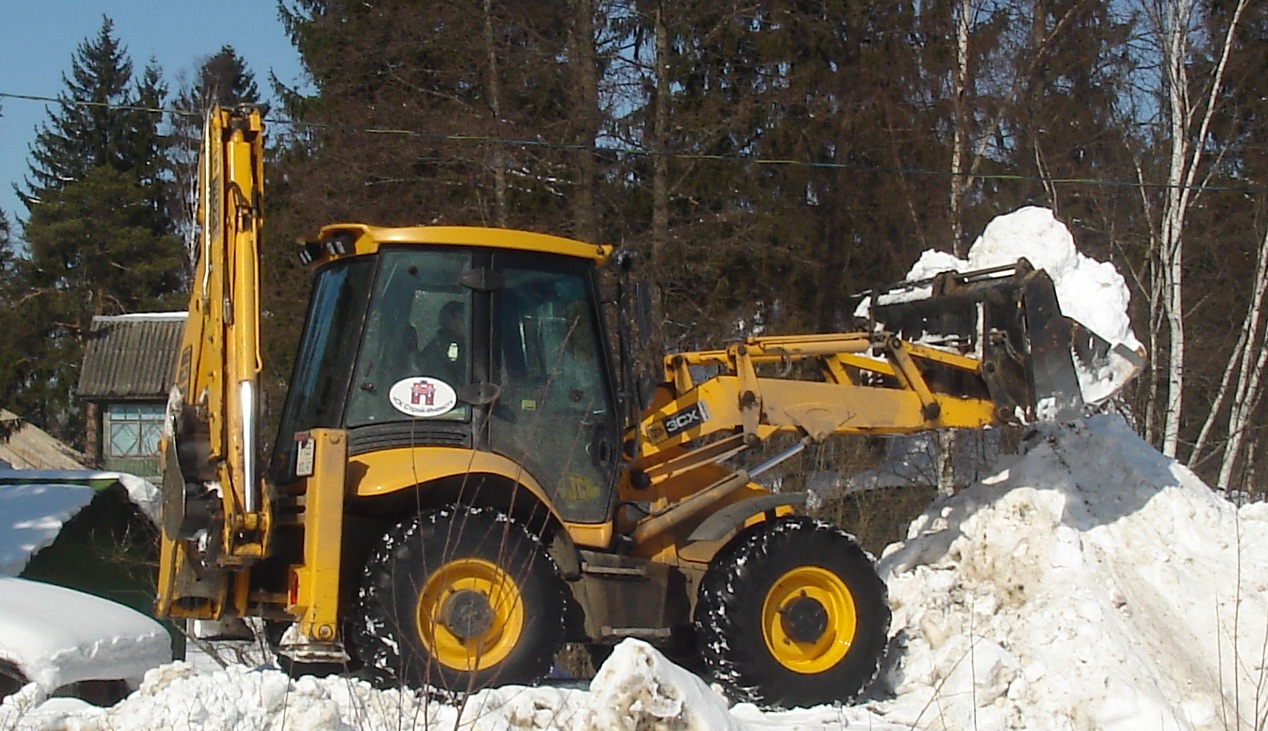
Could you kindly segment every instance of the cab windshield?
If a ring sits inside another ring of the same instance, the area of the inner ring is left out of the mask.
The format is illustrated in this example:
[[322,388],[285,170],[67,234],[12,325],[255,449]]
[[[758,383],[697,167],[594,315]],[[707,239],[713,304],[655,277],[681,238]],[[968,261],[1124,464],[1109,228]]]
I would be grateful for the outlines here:
[[472,266],[469,251],[426,247],[387,248],[377,256],[332,263],[318,273],[271,464],[275,481],[285,483],[293,479],[295,434],[314,428],[345,428],[355,433],[367,430],[392,441],[394,431],[411,442],[422,437],[421,424],[460,425],[470,421],[471,407],[457,396],[471,380],[470,290],[459,284],[462,273]]

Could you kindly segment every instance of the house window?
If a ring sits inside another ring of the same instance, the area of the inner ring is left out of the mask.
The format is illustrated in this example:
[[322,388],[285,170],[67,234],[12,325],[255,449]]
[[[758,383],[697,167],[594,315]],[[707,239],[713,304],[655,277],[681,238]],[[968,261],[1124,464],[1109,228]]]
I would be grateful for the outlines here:
[[108,442],[109,455],[115,457],[150,457],[158,454],[163,425],[164,408],[159,405],[114,405],[109,409]]

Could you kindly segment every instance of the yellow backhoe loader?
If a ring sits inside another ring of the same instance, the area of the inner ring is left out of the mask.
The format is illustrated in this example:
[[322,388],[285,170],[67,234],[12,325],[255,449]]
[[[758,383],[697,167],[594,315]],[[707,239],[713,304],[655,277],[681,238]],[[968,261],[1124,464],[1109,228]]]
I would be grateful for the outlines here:
[[698,659],[734,697],[767,705],[800,706],[850,699],[873,677],[887,641],[886,590],[865,551],[845,532],[797,513],[805,494],[765,489],[757,477],[802,449],[839,433],[889,434],[1034,421],[1037,412],[1073,416],[1082,408],[1071,351],[1087,362],[1104,356],[1106,344],[1061,315],[1048,276],[1025,265],[938,277],[927,296],[878,298],[871,326],[859,332],[748,338],[717,350],[667,355],[662,380],[641,403],[629,359],[631,315],[604,316],[599,274],[627,261],[611,247],[538,233],[480,227],[328,225],[298,252],[315,276],[305,324],[271,456],[260,459],[259,244],[263,215],[262,120],[257,111],[213,109],[205,129],[200,253],[165,437],[159,615],[204,621],[259,617],[277,629],[278,652],[298,663],[340,663],[386,682],[459,693],[498,684],[541,680],[564,642],[585,643],[599,652],[631,636]]

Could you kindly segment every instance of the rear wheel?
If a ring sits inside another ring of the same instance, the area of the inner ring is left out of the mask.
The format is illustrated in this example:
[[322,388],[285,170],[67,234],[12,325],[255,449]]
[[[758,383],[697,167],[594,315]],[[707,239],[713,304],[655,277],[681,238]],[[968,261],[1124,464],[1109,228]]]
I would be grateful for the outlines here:
[[735,698],[769,706],[807,706],[851,699],[874,677],[886,644],[890,614],[886,601],[886,590],[866,552],[848,534],[828,524],[798,516],[760,524],[741,534],[719,554],[701,584],[696,619],[702,656],[717,681]]
[[564,588],[553,563],[539,542],[517,522],[498,512],[479,508],[453,507],[427,512],[402,523],[387,534],[365,564],[354,631],[354,645],[362,662],[412,687],[430,686],[453,693],[468,692],[491,685],[536,682],[548,672],[554,655],[563,643]]

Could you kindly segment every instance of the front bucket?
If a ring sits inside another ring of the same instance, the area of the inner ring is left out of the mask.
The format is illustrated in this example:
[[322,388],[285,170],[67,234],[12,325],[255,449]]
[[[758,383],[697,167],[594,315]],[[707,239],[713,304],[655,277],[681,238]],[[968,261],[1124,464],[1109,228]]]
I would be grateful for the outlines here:
[[[997,418],[1004,423],[1032,423],[1036,421],[1061,421],[1081,417],[1086,403],[1097,399],[1085,396],[1085,371],[1104,372],[1113,365],[1110,344],[1085,327],[1062,314],[1052,280],[1043,270],[1036,270],[1023,258],[1017,264],[969,272],[945,272],[925,282],[911,283],[875,296],[870,309],[875,328],[892,332],[904,339],[950,349],[979,359],[986,394],[975,394],[962,384],[944,390],[969,395],[988,395],[995,405]],[[939,385],[939,373],[928,374],[931,384]],[[1109,389],[1115,392],[1134,372]]]

